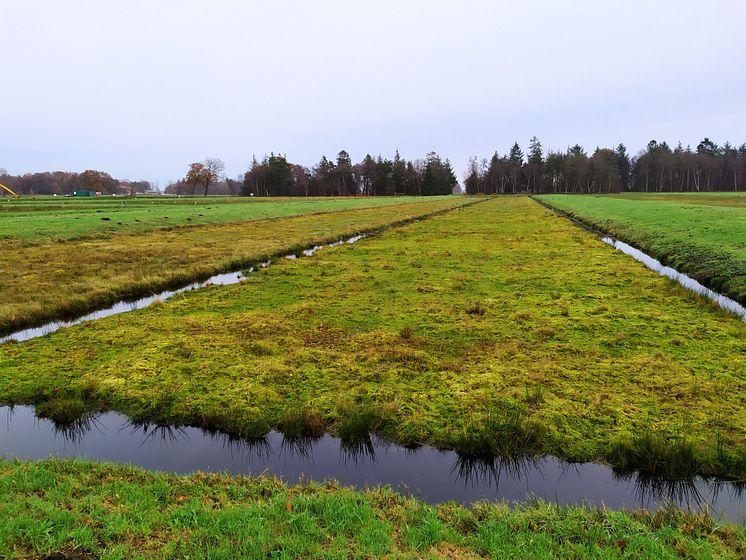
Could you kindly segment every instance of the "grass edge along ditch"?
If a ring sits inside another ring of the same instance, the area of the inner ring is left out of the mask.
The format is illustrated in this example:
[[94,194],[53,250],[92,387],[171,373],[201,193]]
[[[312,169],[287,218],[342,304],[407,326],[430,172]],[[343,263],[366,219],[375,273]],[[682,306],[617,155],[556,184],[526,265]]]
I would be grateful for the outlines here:
[[149,472],[133,467],[79,461],[50,459],[37,462],[0,461],[0,555],[6,558],[162,558],[167,557],[264,558],[274,556],[304,558],[376,557],[421,558],[539,557],[544,558],[742,558],[746,547],[745,528],[713,520],[707,513],[688,513],[669,507],[656,511],[617,511],[587,506],[559,506],[541,501],[514,505],[482,502],[466,507],[450,502],[433,507],[411,497],[404,497],[386,487],[357,491],[332,482],[289,485],[270,477],[234,477],[216,474],[173,475]]
[[[557,195],[537,195],[532,197],[535,201],[599,234],[607,235],[634,246],[662,263],[688,275],[703,285],[746,306],[746,258],[725,250],[715,242],[709,242],[705,245],[699,244],[696,236],[693,241],[685,241],[681,235],[685,230],[691,236],[707,226],[698,214],[711,211],[708,206],[684,203],[678,204],[676,198],[665,199],[665,195],[660,195],[655,199],[647,200],[643,197],[626,199],[613,196]],[[636,203],[642,211],[648,208],[669,208],[680,213],[688,221],[674,224],[657,223],[654,232],[649,224],[636,223],[636,217],[631,211]],[[604,215],[603,209],[594,210],[573,205],[573,201],[583,203],[590,199],[608,204],[611,212],[614,204],[630,204],[630,211],[625,217],[626,224],[610,215]],[[746,210],[735,207],[726,207],[729,212],[742,212],[746,217]],[[707,219],[716,219],[713,215]],[[687,209],[691,214],[686,216]]]

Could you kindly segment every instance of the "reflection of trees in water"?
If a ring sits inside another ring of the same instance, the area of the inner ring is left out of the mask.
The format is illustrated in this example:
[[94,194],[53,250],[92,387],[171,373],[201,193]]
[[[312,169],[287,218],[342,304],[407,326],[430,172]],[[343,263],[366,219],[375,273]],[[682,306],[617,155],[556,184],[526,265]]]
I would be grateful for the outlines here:
[[534,473],[541,475],[540,463],[538,458],[530,456],[512,457],[494,457],[490,458],[480,457],[474,457],[458,454],[456,462],[450,470],[451,476],[455,475],[456,480],[464,480],[464,485],[493,487],[498,490],[501,477],[505,477],[519,481],[527,479]]

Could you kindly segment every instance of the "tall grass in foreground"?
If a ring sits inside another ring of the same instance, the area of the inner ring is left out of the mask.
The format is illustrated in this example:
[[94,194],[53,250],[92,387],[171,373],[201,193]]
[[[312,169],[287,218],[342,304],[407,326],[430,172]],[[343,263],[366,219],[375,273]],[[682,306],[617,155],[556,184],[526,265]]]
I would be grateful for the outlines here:
[[519,505],[480,503],[468,509],[453,503],[431,506],[383,488],[360,492],[331,483],[290,486],[271,478],[248,478],[201,474],[178,476],[147,472],[140,469],[76,461],[49,460],[33,463],[0,461],[0,557],[10,559],[47,558],[65,559],[262,558],[603,558],[741,558],[746,548],[746,534],[742,527],[720,524],[705,514],[692,514],[669,508],[653,514],[646,512],[618,512],[586,507],[560,507],[540,501]]

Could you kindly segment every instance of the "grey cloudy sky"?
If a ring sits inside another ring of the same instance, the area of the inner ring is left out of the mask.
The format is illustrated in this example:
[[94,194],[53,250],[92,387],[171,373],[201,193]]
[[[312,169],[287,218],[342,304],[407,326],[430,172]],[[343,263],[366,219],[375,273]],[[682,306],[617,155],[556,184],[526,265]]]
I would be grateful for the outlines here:
[[546,147],[561,149],[578,142],[590,149],[624,142],[633,153],[653,138],[695,145],[703,136],[740,143],[746,139],[746,1],[637,0],[409,1],[275,1],[271,2],[170,0],[0,0],[0,166],[15,174],[33,171],[102,169],[119,178],[158,180],[162,186],[184,174],[189,162],[212,156],[224,159],[229,177],[245,171],[253,153],[285,152],[290,160],[311,166],[324,154],[331,157],[344,147],[357,162],[367,153],[390,155],[398,148],[404,157],[417,158],[432,150],[451,159],[460,178],[470,155],[488,156],[537,135]]

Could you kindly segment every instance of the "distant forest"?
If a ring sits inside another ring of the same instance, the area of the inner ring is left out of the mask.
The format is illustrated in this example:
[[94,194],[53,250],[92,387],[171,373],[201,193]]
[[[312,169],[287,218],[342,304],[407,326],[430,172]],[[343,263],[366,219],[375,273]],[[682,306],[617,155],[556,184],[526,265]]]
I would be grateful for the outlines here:
[[[258,162],[255,157],[240,183],[240,193],[246,196],[342,196],[365,195],[375,196],[392,195],[438,195],[451,194],[459,185],[449,160],[443,160],[434,152],[429,153],[424,160],[409,161],[401,158],[398,152],[390,159],[368,155],[359,163],[353,164],[350,155],[343,149],[333,161],[324,157],[311,169],[288,161],[284,155],[271,154]],[[167,187],[166,193],[189,194],[196,192],[194,181],[188,176],[184,179]]]
[[623,143],[614,149],[598,148],[589,156],[582,146],[576,145],[563,152],[550,151],[544,154],[541,143],[535,136],[530,142],[526,155],[516,142],[507,155],[500,156],[496,151],[489,160],[472,158],[463,185],[468,194],[525,193],[595,193],[629,191],[654,192],[727,191],[738,191],[744,188],[743,182],[746,171],[746,143],[737,148],[727,142],[721,147],[705,137],[694,150],[680,144],[673,149],[665,142],[650,141],[645,149],[631,159]]
[[128,181],[115,179],[105,172],[94,170],[89,170],[79,173],[61,171],[30,173],[20,176],[9,175],[5,169],[0,168],[0,183],[5,185],[19,195],[64,195],[79,191],[99,192],[103,194],[131,195],[151,192],[151,184],[147,181]]
[[[635,156],[630,156],[622,143],[615,148],[596,148],[590,155],[578,144],[563,152],[550,150],[545,153],[539,140],[535,137],[530,140],[526,154],[517,142],[502,156],[496,152],[488,159],[471,158],[462,184],[467,194],[558,193],[595,193],[633,191],[650,192],[743,191],[746,172],[746,143],[736,147],[727,142],[720,147],[706,137],[694,149],[679,144],[673,149],[665,142],[652,141]],[[349,154],[343,149],[334,160],[324,157],[312,168],[289,162],[284,155],[271,154],[258,161],[255,157],[246,172],[236,180],[215,176],[200,186],[204,173],[195,172],[195,166],[206,170],[203,164],[192,164],[185,178],[167,185],[166,194],[206,194],[209,186],[210,194],[241,194],[247,196],[268,196],[439,195],[458,192],[458,182],[449,161],[432,152],[423,159],[405,160],[397,152],[392,159],[367,155],[361,162],[353,164]],[[19,194],[70,194],[78,190],[127,195],[152,192],[151,184],[146,181],[120,181],[101,171],[32,173],[13,177],[0,167],[0,181]],[[215,165],[222,171],[221,160],[204,160]]]
[[[590,155],[578,144],[563,152],[549,151],[545,153],[539,140],[535,137],[530,140],[526,154],[516,142],[507,154],[502,156],[495,152],[490,159],[471,159],[462,184],[467,194],[558,193],[595,193],[633,191],[651,192],[732,191],[743,190],[746,171],[746,143],[737,148],[727,142],[721,147],[705,137],[694,149],[679,144],[673,149],[665,142],[650,141],[644,150],[632,158],[623,143],[614,148],[598,148]],[[407,161],[396,153],[393,159],[367,155],[361,162],[353,164],[348,153],[342,150],[334,162],[324,157],[311,169],[288,162],[283,155],[270,154],[260,162],[254,159],[241,181],[230,181],[232,192],[260,196],[428,195],[451,193],[458,184],[450,163],[433,152],[423,160]],[[195,188],[185,179],[168,187],[165,192],[193,193]]]

